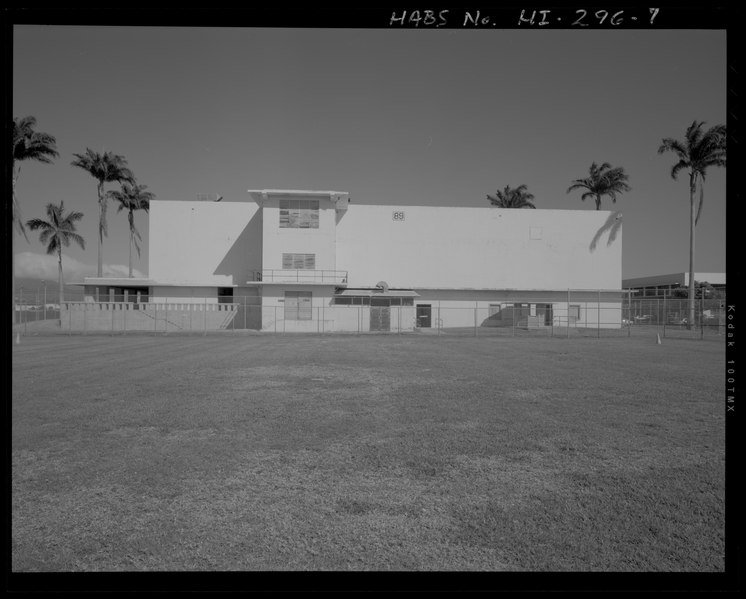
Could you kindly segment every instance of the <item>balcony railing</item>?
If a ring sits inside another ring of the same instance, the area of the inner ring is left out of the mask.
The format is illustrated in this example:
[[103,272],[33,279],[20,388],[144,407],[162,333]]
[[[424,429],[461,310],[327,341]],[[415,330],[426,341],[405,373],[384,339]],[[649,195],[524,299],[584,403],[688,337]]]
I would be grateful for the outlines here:
[[268,283],[288,283],[311,284],[331,284],[338,285],[347,283],[348,271],[328,270],[283,269],[265,269],[261,271],[255,271],[252,273],[253,281]]

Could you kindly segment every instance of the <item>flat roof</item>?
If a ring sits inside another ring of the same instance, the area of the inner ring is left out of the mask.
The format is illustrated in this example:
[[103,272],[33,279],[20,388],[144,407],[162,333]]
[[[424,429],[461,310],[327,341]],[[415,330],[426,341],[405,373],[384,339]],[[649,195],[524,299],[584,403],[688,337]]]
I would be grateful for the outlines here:
[[[680,272],[678,273],[673,273],[653,275],[644,277],[629,278],[623,279],[622,283],[625,288],[636,287],[650,287],[668,285],[688,285],[689,272]],[[712,284],[722,285],[726,284],[726,273],[700,272],[695,272],[694,277],[696,282],[706,282]]]
[[250,189],[246,191],[251,194],[274,195],[285,195],[316,196],[349,196],[349,192],[339,191],[302,190],[265,189]]

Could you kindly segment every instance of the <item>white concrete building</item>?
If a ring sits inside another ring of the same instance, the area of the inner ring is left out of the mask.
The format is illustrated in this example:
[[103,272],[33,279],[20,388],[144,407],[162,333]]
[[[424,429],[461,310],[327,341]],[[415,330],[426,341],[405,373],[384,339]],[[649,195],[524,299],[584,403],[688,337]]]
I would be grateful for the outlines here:
[[111,300],[137,305],[143,319],[155,306],[170,311],[167,321],[175,328],[194,328],[195,321],[205,328],[246,328],[273,331],[407,331],[415,329],[502,326],[548,327],[557,326],[621,327],[621,234],[610,240],[602,235],[615,212],[583,210],[500,209],[493,207],[449,207],[353,204],[345,191],[249,190],[245,202],[153,201],[150,206],[149,270],[147,279],[85,279],[86,298],[89,303],[111,304]]

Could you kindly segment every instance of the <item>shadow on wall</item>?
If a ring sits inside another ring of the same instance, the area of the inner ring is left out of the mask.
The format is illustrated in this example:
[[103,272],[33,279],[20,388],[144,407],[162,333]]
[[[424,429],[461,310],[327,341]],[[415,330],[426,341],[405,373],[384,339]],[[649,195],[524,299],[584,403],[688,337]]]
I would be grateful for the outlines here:
[[242,285],[251,279],[251,271],[259,271],[262,267],[262,228],[261,211],[257,210],[212,274],[232,276],[232,285]]
[[521,308],[510,305],[506,305],[501,307],[498,311],[484,319],[479,326],[484,327],[511,327],[522,319],[528,317],[530,313],[528,307]]
[[609,246],[614,242],[622,227],[622,212],[614,212],[609,215],[606,221],[596,233],[591,242],[589,248],[590,252],[596,251],[595,250],[599,241],[605,232],[609,232],[609,237],[606,245]]

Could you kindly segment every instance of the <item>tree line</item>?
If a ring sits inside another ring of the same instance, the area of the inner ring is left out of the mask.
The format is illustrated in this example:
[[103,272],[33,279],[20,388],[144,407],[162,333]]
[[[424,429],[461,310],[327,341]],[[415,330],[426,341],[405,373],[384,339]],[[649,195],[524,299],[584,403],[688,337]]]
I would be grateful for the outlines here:
[[[33,218],[24,222],[22,217],[16,189],[21,171],[21,163],[30,160],[50,164],[58,155],[55,136],[36,130],[36,117],[29,116],[22,118],[14,117],[13,124],[12,220],[13,232],[21,232],[27,241],[26,227],[33,231],[40,231],[39,241],[46,246],[47,255],[58,254],[58,268],[59,301],[64,302],[64,281],[62,263],[62,247],[68,247],[73,241],[85,250],[85,239],[77,233],[76,223],[85,216],[82,212],[66,210],[63,199],[58,204],[50,203],[46,206],[46,218]],[[128,219],[130,236],[129,243],[129,277],[132,278],[132,250],[134,246],[139,257],[141,236],[135,225],[134,212],[142,210],[148,213],[150,202],[155,196],[146,186],[139,184],[123,156],[104,151],[100,153],[87,148],[84,154],[75,154],[71,165],[85,170],[96,180],[99,212],[97,277],[103,277],[102,245],[104,236],[108,236],[107,217],[107,206],[109,199],[117,203],[119,212],[126,211]],[[120,189],[105,190],[105,183],[118,182]],[[13,266],[13,305],[15,323],[15,279]],[[15,256],[15,233],[13,239],[13,253]]]

